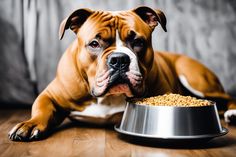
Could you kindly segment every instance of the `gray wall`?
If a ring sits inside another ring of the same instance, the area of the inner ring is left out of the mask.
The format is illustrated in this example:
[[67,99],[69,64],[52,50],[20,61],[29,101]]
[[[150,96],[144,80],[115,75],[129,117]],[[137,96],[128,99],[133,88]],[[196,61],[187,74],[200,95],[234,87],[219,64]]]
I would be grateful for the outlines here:
[[225,88],[231,95],[236,95],[236,0],[230,0],[152,0],[145,1],[143,0],[86,0],[88,1],[80,0],[17,0],[1,0],[0,3],[0,95],[0,102],[15,103],[24,103],[31,104],[37,94],[35,90],[42,91],[55,75],[56,67],[61,55],[69,44],[76,37],[72,32],[67,31],[62,41],[58,41],[58,28],[61,21],[75,9],[85,7],[93,9],[106,10],[124,10],[136,7],[140,5],[146,5],[154,8],[158,8],[165,12],[167,19],[167,28],[168,32],[166,33],[159,27],[154,31],[153,38],[153,44],[155,49],[168,51],[186,54],[201,61],[217,74]]

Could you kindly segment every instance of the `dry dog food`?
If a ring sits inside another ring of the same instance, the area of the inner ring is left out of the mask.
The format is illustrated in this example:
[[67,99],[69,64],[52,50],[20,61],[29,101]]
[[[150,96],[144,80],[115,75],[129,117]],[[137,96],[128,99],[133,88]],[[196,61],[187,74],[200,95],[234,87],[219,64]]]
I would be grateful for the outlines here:
[[146,98],[133,100],[132,102],[138,104],[145,104],[157,106],[171,106],[188,107],[207,106],[211,105],[211,103],[207,100],[198,99],[194,97],[188,96],[183,96],[178,94],[174,94],[170,93],[172,94],[167,94],[159,96],[157,96]]

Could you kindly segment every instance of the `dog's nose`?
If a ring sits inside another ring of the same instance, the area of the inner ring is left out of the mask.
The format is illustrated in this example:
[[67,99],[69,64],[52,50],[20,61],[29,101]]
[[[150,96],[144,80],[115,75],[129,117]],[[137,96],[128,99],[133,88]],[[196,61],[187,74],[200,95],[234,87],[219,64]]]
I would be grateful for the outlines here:
[[119,52],[115,52],[111,54],[108,57],[107,63],[108,65],[109,66],[114,69],[117,70],[122,70],[126,68],[128,68],[128,67],[130,63],[130,58],[127,54]]

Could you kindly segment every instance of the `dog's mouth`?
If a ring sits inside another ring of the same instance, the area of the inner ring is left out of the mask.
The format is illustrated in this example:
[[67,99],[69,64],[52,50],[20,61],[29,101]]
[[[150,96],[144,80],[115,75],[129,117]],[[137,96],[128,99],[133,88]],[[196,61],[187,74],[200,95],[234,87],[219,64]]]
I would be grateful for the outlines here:
[[134,71],[126,71],[110,69],[99,74],[95,79],[95,84],[91,92],[94,97],[99,97],[109,95],[114,95],[125,94],[127,97],[140,96],[142,95],[144,91],[143,82],[143,78],[140,72]]

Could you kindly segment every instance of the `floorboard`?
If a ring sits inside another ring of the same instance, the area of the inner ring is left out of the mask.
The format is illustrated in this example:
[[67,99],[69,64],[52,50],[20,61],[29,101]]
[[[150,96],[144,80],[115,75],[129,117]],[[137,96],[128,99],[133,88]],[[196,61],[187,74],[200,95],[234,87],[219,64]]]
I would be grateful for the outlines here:
[[105,156],[108,157],[126,157],[124,156],[152,157],[156,156],[165,157],[174,157],[172,156],[185,157],[189,156],[198,157],[234,157],[236,153],[236,127],[223,124],[230,132],[225,136],[216,138],[205,144],[192,145],[191,143],[183,146],[162,144],[154,142],[149,143],[145,141],[135,141],[132,139],[121,136],[110,127],[100,127],[76,123],[67,120],[54,132],[47,138],[43,140],[34,142],[13,142],[8,139],[7,134],[10,129],[17,123],[27,119],[30,117],[30,109],[0,109],[0,157],[48,157],[46,156],[55,157],[60,157],[64,156],[71,157],[77,156],[86,157],[92,156],[101,157]]

